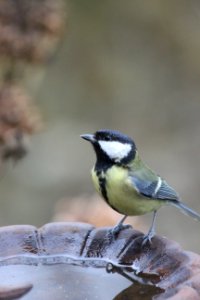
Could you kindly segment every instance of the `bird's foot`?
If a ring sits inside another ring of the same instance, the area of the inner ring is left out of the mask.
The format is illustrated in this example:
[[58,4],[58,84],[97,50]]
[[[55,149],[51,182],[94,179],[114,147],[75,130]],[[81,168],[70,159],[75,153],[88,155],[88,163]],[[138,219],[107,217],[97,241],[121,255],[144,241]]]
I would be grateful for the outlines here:
[[151,245],[152,243],[152,238],[154,237],[155,233],[153,230],[151,231],[150,231],[145,235],[143,236],[142,245],[141,243],[142,247],[143,247],[147,245]]
[[125,224],[125,225],[121,223],[117,224],[112,230],[111,228],[110,234],[111,232],[112,236],[116,237],[121,231],[129,228],[131,228],[133,227],[129,224]]

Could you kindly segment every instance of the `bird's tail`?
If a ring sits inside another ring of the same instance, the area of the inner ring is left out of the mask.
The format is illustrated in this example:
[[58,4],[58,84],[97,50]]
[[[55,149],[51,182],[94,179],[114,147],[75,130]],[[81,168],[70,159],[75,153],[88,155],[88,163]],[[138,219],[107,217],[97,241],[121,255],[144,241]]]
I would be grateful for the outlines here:
[[192,217],[193,218],[198,221],[200,221],[200,214],[199,214],[193,210],[183,203],[179,201],[170,201],[170,204],[178,208],[179,209],[185,214]]

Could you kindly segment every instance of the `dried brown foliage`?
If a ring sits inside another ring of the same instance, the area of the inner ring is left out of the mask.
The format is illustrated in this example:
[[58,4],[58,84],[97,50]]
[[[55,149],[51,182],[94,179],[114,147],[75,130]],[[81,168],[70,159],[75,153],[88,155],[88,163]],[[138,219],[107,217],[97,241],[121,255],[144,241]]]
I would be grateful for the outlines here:
[[6,66],[7,70],[3,73],[4,77],[0,86],[0,160],[5,160],[9,158],[17,160],[23,157],[27,151],[27,141],[30,135],[34,133],[38,128],[39,121],[38,114],[35,107],[31,103],[30,99],[23,88],[17,85],[17,81],[24,75],[18,63],[22,61],[29,64],[45,62],[51,54],[63,30],[65,10],[63,6],[64,0],[0,0],[0,57],[10,63]]
[[49,57],[63,30],[64,18],[63,0],[13,0],[0,0],[0,54],[10,59],[19,59],[28,62],[43,62]]
[[4,160],[11,158],[14,160],[17,160],[21,158],[25,155],[27,151],[27,147],[28,137],[32,134],[39,129],[40,122],[39,119],[39,115],[36,109],[32,104],[29,97],[24,90],[24,89],[14,84],[6,84],[0,87],[0,157]]

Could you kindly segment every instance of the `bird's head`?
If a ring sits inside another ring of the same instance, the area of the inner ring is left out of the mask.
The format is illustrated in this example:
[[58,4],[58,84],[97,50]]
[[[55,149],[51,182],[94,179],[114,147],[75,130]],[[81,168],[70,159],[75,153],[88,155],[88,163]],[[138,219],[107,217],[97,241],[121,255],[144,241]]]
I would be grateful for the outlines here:
[[81,135],[82,138],[90,142],[93,146],[96,153],[97,159],[97,161],[106,161],[111,162],[115,164],[128,164],[132,159],[133,161],[136,151],[136,147],[134,141],[129,137],[117,131],[104,129],[105,130],[99,130],[97,131],[93,134],[87,134]]

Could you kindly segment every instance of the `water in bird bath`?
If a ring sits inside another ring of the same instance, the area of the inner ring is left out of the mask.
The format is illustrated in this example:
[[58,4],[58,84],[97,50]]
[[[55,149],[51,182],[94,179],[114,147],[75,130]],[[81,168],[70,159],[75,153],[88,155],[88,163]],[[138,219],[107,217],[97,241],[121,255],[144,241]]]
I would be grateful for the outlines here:
[[0,267],[0,299],[14,299],[16,298],[9,295],[5,298],[5,293],[1,298],[1,289],[17,289],[21,289],[32,286],[32,287],[23,297],[24,300],[44,300],[48,299],[59,300],[63,299],[78,300],[109,300],[113,299],[118,300],[140,299],[152,300],[152,295],[160,293],[160,289],[152,286],[148,286],[132,282],[127,278],[117,273],[108,273],[105,268],[101,267],[97,268],[90,266],[85,267],[80,265],[61,264],[47,265],[19,265],[6,265]]

